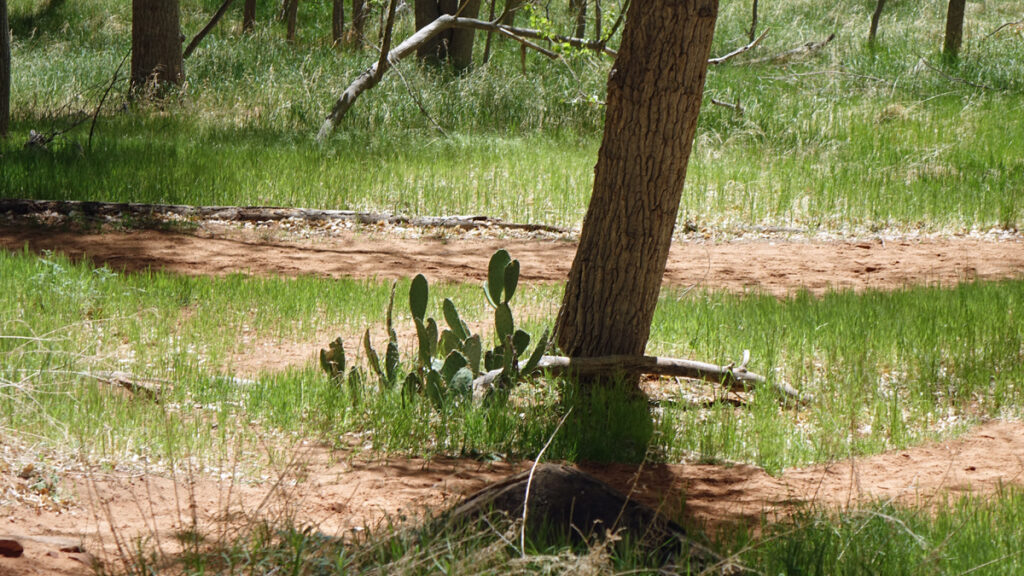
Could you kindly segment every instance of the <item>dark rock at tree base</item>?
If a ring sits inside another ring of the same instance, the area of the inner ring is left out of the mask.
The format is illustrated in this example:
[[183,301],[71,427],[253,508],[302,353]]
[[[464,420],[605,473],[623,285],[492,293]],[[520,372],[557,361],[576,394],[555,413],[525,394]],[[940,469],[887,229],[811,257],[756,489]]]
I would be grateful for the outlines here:
[[16,540],[8,538],[0,538],[0,556],[16,558],[22,556],[24,549],[20,542]]
[[[537,465],[531,483],[529,471],[509,477],[468,497],[440,518],[441,527],[456,527],[472,524],[495,513],[504,514],[512,518],[522,518],[524,501],[527,505],[526,526],[527,534],[563,534],[574,540],[601,538],[611,533],[640,544],[643,550],[656,556],[663,562],[687,565],[697,573],[712,567],[712,572],[734,574],[742,572],[741,568],[724,561],[714,553],[689,539],[681,526],[640,503],[633,501],[595,477],[569,466],[554,464]],[[528,481],[530,485],[528,498],[526,492]]]

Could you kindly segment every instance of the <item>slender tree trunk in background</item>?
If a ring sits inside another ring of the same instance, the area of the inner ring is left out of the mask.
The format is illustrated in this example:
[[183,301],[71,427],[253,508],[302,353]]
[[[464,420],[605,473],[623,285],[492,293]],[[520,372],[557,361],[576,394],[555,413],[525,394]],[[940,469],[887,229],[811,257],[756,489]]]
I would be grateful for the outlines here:
[[143,85],[152,78],[159,82],[167,82],[180,84],[183,79],[182,40],[179,18],[179,7],[178,0],[132,0],[132,36],[131,81],[133,88]]
[[602,40],[603,27],[602,16],[602,10],[600,0],[594,0],[594,16],[595,26],[594,39],[598,42]]
[[[456,70],[465,70],[471,67],[473,62],[473,52],[476,30],[460,28],[452,30],[449,54],[452,65]],[[463,0],[460,16],[474,19],[478,18],[482,0]]]
[[[475,31],[470,29],[449,29],[439,34],[417,49],[417,56],[420,60],[435,64],[450,60],[453,67],[458,70],[463,70],[471,66]],[[466,18],[478,18],[481,0],[463,0],[463,5],[460,13],[460,4],[458,0],[415,0],[415,22],[416,30],[420,30],[434,21],[443,14],[453,15],[457,13]]]
[[333,0],[332,17],[332,43],[336,46],[342,42],[344,35],[344,0]]
[[[493,31],[488,31],[486,37],[484,53],[481,61],[485,64],[489,62],[491,47],[493,36]],[[490,0],[488,17],[488,21],[494,22],[496,15],[496,8],[497,0]]]
[[197,34],[184,50],[183,55],[183,59],[187,59],[205,38],[216,26],[222,18],[234,0],[224,0],[214,15],[204,28]]
[[605,128],[596,166],[593,192],[555,327],[557,342],[566,355],[587,357],[614,354],[643,355],[661,285],[696,128],[719,0],[642,0],[629,4],[621,45],[608,81]]
[[286,24],[286,40],[290,43],[294,43],[296,38],[297,18],[298,0],[287,0],[284,8]]
[[9,28],[7,0],[0,0],[0,138],[6,138],[9,130],[10,116],[10,84],[11,70],[10,47],[10,32]]
[[869,44],[875,43],[877,35],[878,24],[885,4],[885,0],[877,0],[876,6],[871,19],[868,40]]
[[949,0],[946,23],[944,47],[943,53],[946,61],[953,61],[957,59],[962,42],[964,17],[966,0]]
[[756,39],[756,33],[758,18],[758,0],[753,0],[752,4],[752,8],[751,25],[748,34],[749,41],[752,42]]
[[243,10],[242,28],[243,32],[250,32],[253,30],[255,22],[256,0],[245,0]]
[[577,38],[584,38],[586,26],[587,0],[569,0],[570,11],[575,15],[575,28],[573,36]]
[[526,1],[527,0],[506,0],[504,11],[503,11],[500,23],[509,26],[514,26],[516,17],[521,8]]
[[352,0],[352,27],[351,36],[349,41],[351,45],[361,48],[363,45],[365,37],[365,22],[367,9],[366,0]]

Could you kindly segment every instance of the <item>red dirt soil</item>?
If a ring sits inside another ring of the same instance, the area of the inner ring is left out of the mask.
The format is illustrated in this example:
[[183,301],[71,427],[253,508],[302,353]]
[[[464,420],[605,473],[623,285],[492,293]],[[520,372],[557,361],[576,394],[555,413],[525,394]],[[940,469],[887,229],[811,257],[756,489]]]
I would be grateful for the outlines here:
[[[143,536],[167,553],[176,550],[175,532],[190,527],[192,512],[210,535],[251,520],[289,517],[316,525],[327,535],[347,536],[359,529],[446,508],[463,496],[526,466],[438,458],[428,462],[419,459],[375,460],[320,448],[306,448],[298,465],[281,472],[278,482],[234,483],[203,476],[180,478],[120,473],[66,474],[62,480],[62,489],[75,495],[68,508],[35,507],[0,497],[0,538],[12,534],[26,547],[22,558],[0,558],[0,575],[89,574],[92,557],[117,561],[115,535],[124,543]],[[838,509],[877,499],[927,507],[946,497],[968,492],[987,496],[1006,484],[1024,485],[1024,423],[992,421],[957,440],[787,471],[777,478],[752,465],[718,466],[698,464],[649,464],[643,467],[580,465],[584,469],[655,508],[713,527],[732,522],[756,523],[810,506]],[[125,271],[157,269],[184,274],[318,275],[331,277],[382,278],[407,277],[419,272],[448,281],[482,280],[488,259],[495,249],[505,248],[521,261],[524,282],[564,282],[576,245],[568,240],[449,238],[403,238],[392,234],[343,231],[312,239],[203,223],[195,233],[152,230],[93,233],[15,224],[0,226],[0,248],[59,251]],[[688,241],[673,244],[665,284],[762,291],[781,296],[805,289],[819,295],[830,289],[895,289],[912,284],[951,285],[964,280],[1024,277],[1024,243],[1018,236],[1004,241],[958,238],[818,242],[770,240],[747,240],[724,243]],[[0,466],[0,490],[24,489],[25,480]],[[55,537],[83,542],[85,552],[61,551],[62,541]]]
[[[256,521],[288,518],[313,525],[329,536],[347,537],[364,528],[417,519],[425,512],[441,512],[464,496],[510,474],[527,469],[530,463],[490,464],[448,458],[372,460],[315,447],[301,449],[296,463],[273,479],[259,484],[230,483],[205,476],[171,478],[120,473],[67,476],[63,486],[77,495],[72,506],[59,512],[20,505],[0,506],[0,538],[5,532],[19,538],[26,548],[22,558],[0,558],[0,575],[89,574],[90,553],[103,560],[118,562],[117,540],[130,551],[135,538],[147,538],[165,554],[179,551],[175,534],[192,526],[192,509],[205,536],[212,539]],[[646,464],[638,470],[636,466],[581,464],[583,469],[646,504],[693,525],[705,525],[711,528],[742,521],[756,528],[762,517],[770,520],[814,507],[837,510],[876,500],[928,507],[965,493],[986,496],[1007,485],[1024,485],[1024,423],[993,421],[979,427],[961,439],[787,471],[775,478],[750,465]],[[87,552],[59,550],[80,541]],[[17,479],[0,474],[0,486]]]
[[[392,234],[339,231],[311,240],[289,235],[209,225],[194,233],[148,230],[122,232],[82,233],[37,226],[0,226],[0,246],[9,250],[58,251],[119,270],[134,271],[152,269],[192,275],[220,275],[234,273],[392,279],[423,273],[429,278],[455,282],[484,279],[490,254],[503,247],[521,262],[521,279],[525,282],[564,282],[577,245],[569,240],[450,238],[403,238]],[[705,242],[674,242],[665,274],[666,285],[723,288],[734,291],[757,290],[783,296],[804,288],[818,295],[830,289],[897,289],[911,284],[950,285],[967,280],[1024,277],[1024,240],[989,241],[973,238],[954,238],[819,242],[770,240],[747,240],[723,243]]]

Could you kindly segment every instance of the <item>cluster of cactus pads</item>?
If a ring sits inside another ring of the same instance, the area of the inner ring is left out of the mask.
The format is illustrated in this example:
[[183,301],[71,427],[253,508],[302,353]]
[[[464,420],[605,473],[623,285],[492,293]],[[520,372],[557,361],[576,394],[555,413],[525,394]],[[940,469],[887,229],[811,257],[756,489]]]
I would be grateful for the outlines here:
[[[403,398],[424,394],[439,411],[452,403],[461,403],[472,399],[474,379],[484,371],[501,370],[498,381],[505,386],[511,386],[535,371],[548,346],[548,331],[540,337],[531,354],[525,355],[531,343],[531,334],[516,328],[509,303],[518,285],[520,265],[504,250],[499,250],[490,258],[487,280],[483,287],[487,301],[494,309],[495,346],[485,351],[479,334],[473,334],[460,316],[453,302],[446,298],[441,305],[446,328],[440,329],[435,319],[426,316],[429,300],[428,282],[421,273],[412,280],[409,295],[409,308],[416,328],[418,351],[410,368],[402,369],[397,338],[392,321],[395,290],[393,285],[386,317],[386,327],[389,338],[383,361],[372,345],[369,330],[364,333],[363,345],[369,367],[380,383],[381,389],[396,387],[401,381]],[[361,379],[357,371],[347,370],[343,342],[339,337],[319,352],[321,366],[333,380],[341,382],[347,380],[358,397]],[[518,360],[524,357],[528,359],[522,363]]]

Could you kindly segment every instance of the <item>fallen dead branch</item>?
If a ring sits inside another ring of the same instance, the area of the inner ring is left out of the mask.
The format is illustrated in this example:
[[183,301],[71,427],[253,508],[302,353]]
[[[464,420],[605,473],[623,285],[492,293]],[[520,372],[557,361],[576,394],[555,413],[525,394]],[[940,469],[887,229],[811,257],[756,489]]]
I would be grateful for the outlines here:
[[311,221],[339,221],[370,225],[386,224],[403,226],[472,229],[488,228],[559,233],[567,233],[567,229],[549,225],[512,223],[481,215],[465,215],[412,217],[385,213],[272,207],[200,206],[159,204],[0,199],[0,212],[16,216],[41,216],[49,214],[94,218],[130,216],[140,218],[159,218],[171,215],[199,219],[248,222],[278,221],[292,219]]
[[711,98],[710,102],[714,105],[731,109],[741,115],[743,114],[744,110],[739,102],[735,103],[731,103]]
[[126,372],[118,371],[106,371],[102,372],[92,372],[82,373],[82,375],[103,383],[119,386],[134,394],[140,394],[150,400],[156,400],[160,394],[164,386],[169,385],[170,381],[148,378],[142,378]]
[[781,60],[787,59],[794,56],[808,54],[818,51],[835,39],[836,34],[832,33],[826,39],[816,42],[808,42],[795,48],[778,53],[774,55],[748,61],[747,64],[756,64],[768,62],[775,62]]
[[950,81],[957,83],[961,83],[975,88],[984,89],[993,89],[991,86],[975,83],[956,76],[954,76],[935,66],[930,63],[925,59],[921,57],[920,62],[922,65]]
[[986,40],[1006,28],[1011,27],[1015,27],[1024,25],[1024,19],[1019,20],[1005,23],[996,28],[981,40]]
[[755,47],[766,37],[769,32],[770,28],[766,28],[762,33],[746,45],[736,49],[729,53],[720,57],[708,59],[708,65],[717,65],[723,63],[736,56],[745,52],[746,52]]
[[[724,366],[684,359],[646,356],[613,355],[600,357],[583,357],[543,356],[537,367],[553,374],[561,374],[568,373],[583,377],[616,374],[645,374],[683,377],[708,381],[735,384],[742,386],[767,383],[765,377],[746,370],[746,359],[739,366],[731,364]],[[486,373],[476,378],[473,383],[474,394],[481,396],[491,389],[502,373],[501,368]],[[801,401],[809,401],[811,397],[798,391],[784,382],[771,382],[773,389],[788,397]]]

